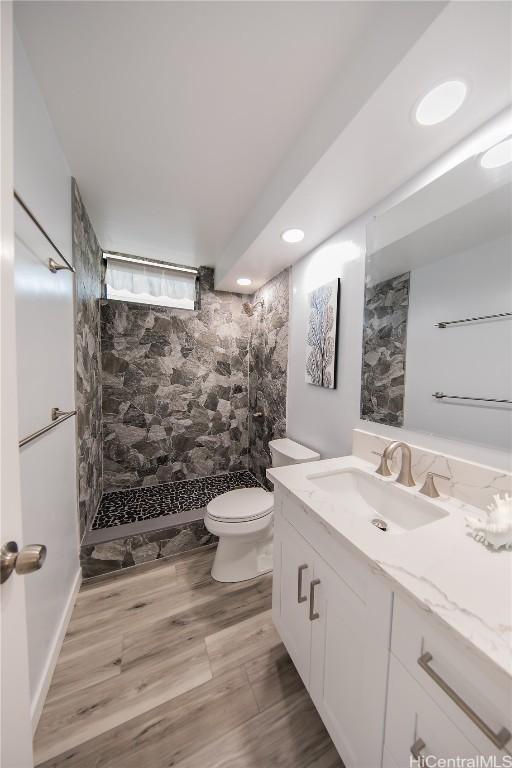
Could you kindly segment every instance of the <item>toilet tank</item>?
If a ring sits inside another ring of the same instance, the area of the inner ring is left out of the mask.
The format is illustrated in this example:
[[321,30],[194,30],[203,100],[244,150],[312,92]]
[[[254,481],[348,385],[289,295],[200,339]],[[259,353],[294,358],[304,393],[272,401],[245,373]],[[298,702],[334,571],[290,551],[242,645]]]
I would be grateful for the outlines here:
[[315,461],[320,459],[320,454],[288,438],[283,438],[270,441],[269,444],[272,460],[272,467],[276,467]]

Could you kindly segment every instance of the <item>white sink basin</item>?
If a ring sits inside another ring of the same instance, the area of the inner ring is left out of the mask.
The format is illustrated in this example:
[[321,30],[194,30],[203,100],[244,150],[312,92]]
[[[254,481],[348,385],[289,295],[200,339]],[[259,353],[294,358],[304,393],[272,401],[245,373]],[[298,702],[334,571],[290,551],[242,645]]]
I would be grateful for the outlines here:
[[309,480],[324,491],[332,495],[340,504],[345,512],[354,514],[370,523],[376,519],[384,521],[387,526],[387,533],[398,534],[424,526],[447,516],[447,512],[434,501],[411,494],[392,481],[385,482],[362,471],[353,468],[332,473],[308,476]]

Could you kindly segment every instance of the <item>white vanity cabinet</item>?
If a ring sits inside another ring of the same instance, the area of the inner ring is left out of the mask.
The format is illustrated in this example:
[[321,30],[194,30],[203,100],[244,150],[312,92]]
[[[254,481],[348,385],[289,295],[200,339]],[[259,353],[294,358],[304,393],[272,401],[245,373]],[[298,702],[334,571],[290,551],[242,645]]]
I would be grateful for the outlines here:
[[335,745],[347,768],[374,768],[381,766],[391,610],[391,594],[373,578],[370,569],[363,564],[352,565],[353,555],[334,541],[326,541],[321,555],[315,545],[329,536],[319,524],[307,516],[299,505],[276,494],[274,544],[273,620],[310,694]]
[[410,768],[412,755],[417,754],[420,766],[423,758],[475,758],[479,755],[496,758],[495,766],[512,750],[512,679],[474,649],[469,641],[453,632],[415,600],[394,588],[379,568],[347,542],[334,535],[318,516],[277,488],[275,498],[273,620],[340,755],[347,768]]
[[385,739],[385,749],[400,767],[408,763],[412,748],[419,743],[421,756],[439,759],[457,756],[474,759],[479,755],[496,758],[495,765],[500,765],[504,755],[512,751],[512,682],[506,674],[498,671],[464,642],[447,631],[430,615],[400,594],[394,594],[391,653]]

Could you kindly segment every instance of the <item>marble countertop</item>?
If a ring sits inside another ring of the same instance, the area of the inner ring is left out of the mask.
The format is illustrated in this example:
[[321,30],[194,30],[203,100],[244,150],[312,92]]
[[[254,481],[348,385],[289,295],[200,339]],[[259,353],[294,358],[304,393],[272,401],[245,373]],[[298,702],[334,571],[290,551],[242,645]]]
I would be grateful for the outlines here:
[[[304,509],[318,516],[327,529],[366,558],[377,573],[391,581],[393,589],[399,588],[414,598],[420,607],[432,613],[499,669],[512,676],[512,550],[491,551],[470,536],[465,525],[465,514],[483,515],[483,511],[455,499],[443,496],[433,501],[450,514],[427,525],[395,535],[386,535],[344,506],[342,494],[338,497],[319,488],[307,478],[353,468],[370,474],[381,483],[394,483],[394,477],[383,478],[375,474],[375,465],[355,456],[347,456],[312,463],[268,469],[267,475],[277,488],[300,503]],[[420,487],[408,488],[397,486],[406,494],[417,495]]]

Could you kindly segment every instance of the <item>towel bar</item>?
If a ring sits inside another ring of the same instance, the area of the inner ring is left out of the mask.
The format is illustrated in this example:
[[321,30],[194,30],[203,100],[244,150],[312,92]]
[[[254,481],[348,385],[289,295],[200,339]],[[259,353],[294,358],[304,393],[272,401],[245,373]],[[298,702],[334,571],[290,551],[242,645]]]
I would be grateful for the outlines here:
[[512,404],[512,401],[507,399],[489,398],[478,397],[462,396],[452,395],[446,394],[442,392],[435,392],[432,396],[437,399],[441,399],[445,398],[452,399],[479,401],[485,402],[496,403]]
[[71,417],[77,414],[76,410],[64,412],[57,408],[53,408],[51,413],[52,419],[51,423],[27,436],[20,441],[19,442],[19,449],[40,436],[51,430]]

